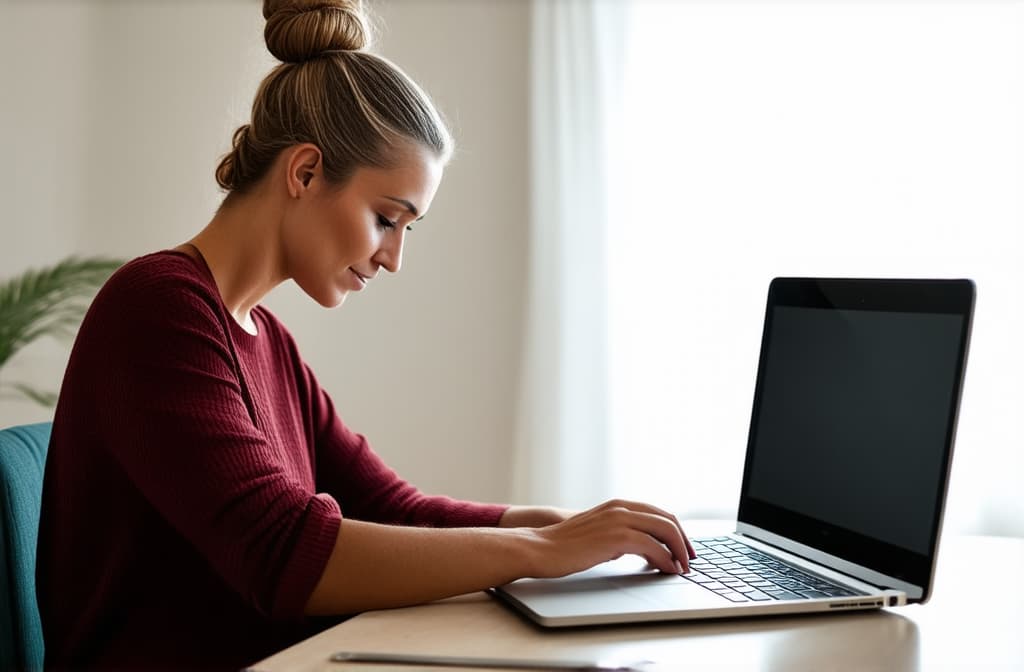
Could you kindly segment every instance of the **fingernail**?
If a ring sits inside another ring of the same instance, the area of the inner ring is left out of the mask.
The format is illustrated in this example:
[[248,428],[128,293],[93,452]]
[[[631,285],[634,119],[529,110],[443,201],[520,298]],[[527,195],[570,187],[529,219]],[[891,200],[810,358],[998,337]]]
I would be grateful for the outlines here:
[[678,574],[683,574],[683,568],[679,560],[675,560],[674,563]]

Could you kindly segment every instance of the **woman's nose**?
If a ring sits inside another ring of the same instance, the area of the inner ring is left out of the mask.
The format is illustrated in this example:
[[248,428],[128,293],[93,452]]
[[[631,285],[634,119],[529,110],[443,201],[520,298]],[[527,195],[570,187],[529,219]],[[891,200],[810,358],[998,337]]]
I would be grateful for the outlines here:
[[395,235],[385,236],[385,240],[372,259],[380,266],[391,273],[397,273],[401,268],[405,231],[401,229],[395,231]]

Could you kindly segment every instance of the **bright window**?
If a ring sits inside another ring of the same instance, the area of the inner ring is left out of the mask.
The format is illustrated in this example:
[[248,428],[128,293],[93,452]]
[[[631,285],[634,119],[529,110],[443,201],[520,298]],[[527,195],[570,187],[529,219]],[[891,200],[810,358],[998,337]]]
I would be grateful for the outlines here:
[[1024,12],[1018,2],[680,2],[631,2],[621,127],[614,141],[624,156],[617,163],[609,242],[612,468],[614,493],[657,502],[689,516],[734,516],[748,428],[767,285],[775,275],[970,277],[978,284],[978,299],[947,513],[947,528],[1024,534],[1024,507],[1015,493],[1024,471],[1024,354],[1024,248],[1022,244],[1024,173],[1024,72]]

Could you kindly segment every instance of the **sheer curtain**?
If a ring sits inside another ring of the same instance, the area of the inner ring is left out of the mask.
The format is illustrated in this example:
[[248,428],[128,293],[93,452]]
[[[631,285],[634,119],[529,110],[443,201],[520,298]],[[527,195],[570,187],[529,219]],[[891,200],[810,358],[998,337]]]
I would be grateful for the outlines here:
[[610,491],[608,427],[607,273],[608,173],[617,160],[609,131],[617,122],[626,4],[613,0],[535,0],[532,5],[531,86],[532,151],[529,289],[513,492],[517,500],[583,507],[596,503]]
[[[623,3],[621,69],[611,75],[622,86],[606,122],[605,190],[570,179],[572,193],[549,187],[556,201],[599,203],[605,207],[605,251],[587,261],[604,266],[600,285],[567,285],[559,296],[563,305],[596,304],[606,326],[603,336],[587,331],[585,342],[601,339],[607,359],[574,381],[593,398],[599,385],[606,394],[600,423],[587,427],[598,460],[558,434],[549,438],[561,474],[596,469],[598,486],[588,493],[595,500],[612,494],[654,501],[687,517],[734,515],[749,418],[767,283],[776,275],[972,277],[978,284],[978,303],[947,512],[947,530],[1024,535],[1024,504],[1015,493],[1024,471],[1024,432],[1019,421],[1024,403],[1024,250],[1022,246],[1024,151],[1024,8],[1015,2],[635,2]],[[551,247],[538,238],[536,276],[588,249]],[[535,116],[537,135],[554,130]],[[578,80],[567,101],[579,108]],[[561,380],[558,390],[570,391],[575,382]],[[580,137],[554,135],[568,146]],[[581,341],[566,341],[562,347],[571,352]],[[569,318],[552,313],[550,325]],[[602,106],[593,97],[588,114]],[[558,2],[537,5],[552,12]],[[563,362],[562,375],[575,375]]]

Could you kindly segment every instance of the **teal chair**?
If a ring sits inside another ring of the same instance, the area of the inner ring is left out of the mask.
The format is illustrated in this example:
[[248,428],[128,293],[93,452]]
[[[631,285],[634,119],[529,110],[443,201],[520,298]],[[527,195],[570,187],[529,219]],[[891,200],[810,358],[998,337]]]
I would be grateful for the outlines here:
[[43,476],[51,429],[51,422],[13,427],[0,431],[0,670],[39,670],[43,668],[44,645],[35,589],[36,548],[40,515]]

